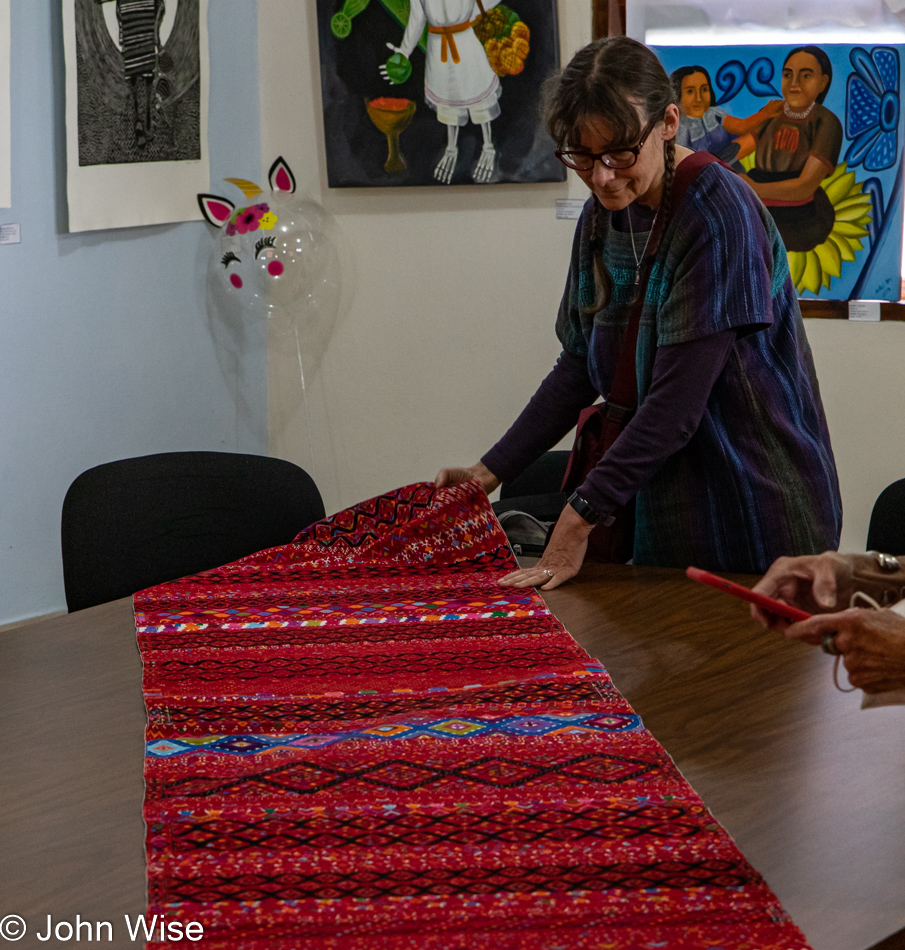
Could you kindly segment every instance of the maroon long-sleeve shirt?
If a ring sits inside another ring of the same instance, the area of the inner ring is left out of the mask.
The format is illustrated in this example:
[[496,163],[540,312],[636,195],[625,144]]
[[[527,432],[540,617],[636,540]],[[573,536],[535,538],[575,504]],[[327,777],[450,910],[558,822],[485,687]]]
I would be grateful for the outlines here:
[[[690,342],[658,347],[653,364],[651,385],[642,405],[602,460],[579,487],[578,492],[604,518],[632,498],[670,456],[684,446],[698,428],[715,381],[723,370],[737,335],[732,328]],[[513,425],[481,461],[501,481],[511,481],[533,461],[563,438],[574,425],[580,412],[600,396],[590,380],[586,359],[564,352]]]

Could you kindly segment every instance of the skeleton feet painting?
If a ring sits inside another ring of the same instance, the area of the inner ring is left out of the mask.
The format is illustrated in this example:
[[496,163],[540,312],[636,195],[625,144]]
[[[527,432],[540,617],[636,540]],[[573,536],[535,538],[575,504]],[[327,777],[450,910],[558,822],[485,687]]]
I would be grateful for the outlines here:
[[538,114],[541,82],[558,67],[557,0],[368,0],[317,0],[318,32],[329,187],[522,183],[565,180],[565,170],[556,159]]
[[78,132],[79,166],[143,162],[194,160],[201,158],[200,110],[199,0],[75,0],[75,24],[78,88]]

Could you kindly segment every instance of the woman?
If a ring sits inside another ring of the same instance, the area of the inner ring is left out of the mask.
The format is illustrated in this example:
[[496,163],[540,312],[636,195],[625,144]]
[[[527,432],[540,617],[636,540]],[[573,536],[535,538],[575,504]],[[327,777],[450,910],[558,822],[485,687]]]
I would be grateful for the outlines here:
[[469,468],[441,469],[435,482],[440,486],[476,478],[489,493],[503,480],[509,481],[571,430],[580,411],[608,391],[638,274],[655,217],[663,215],[663,233],[644,298],[636,356],[638,409],[604,459],[593,469],[563,509],[539,564],[504,577],[505,585],[556,587],[579,571],[593,524],[636,498],[634,563],[761,572],[781,553],[813,553],[837,545],[842,513],[834,462],[812,362],[782,243],[766,210],[739,177],[715,162],[702,170],[677,207],[671,207],[671,186],[677,165],[693,153],[674,143],[680,117],[669,79],[653,52],[626,37],[613,37],[586,46],[545,90],[546,125],[562,156],[591,190],[576,231],[569,274],[556,326],[564,352],[513,427],[479,462]]
[[737,160],[739,145],[735,138],[749,131],[781,110],[782,103],[770,102],[757,113],[747,118],[734,117],[718,106],[713,105],[712,85],[709,73],[703,66],[693,65],[678,68],[670,76],[680,113],[680,122],[675,143],[696,150],[707,151],[729,164],[735,171],[742,173],[743,169]]
[[835,170],[843,139],[843,131],[839,119],[822,105],[832,82],[832,66],[826,53],[816,45],[792,49],[783,64],[781,86],[783,96],[782,111],[739,140],[741,158],[755,151],[755,165],[745,178],[773,215],[788,251],[809,251],[825,241],[832,230],[835,220],[835,210],[820,183]]

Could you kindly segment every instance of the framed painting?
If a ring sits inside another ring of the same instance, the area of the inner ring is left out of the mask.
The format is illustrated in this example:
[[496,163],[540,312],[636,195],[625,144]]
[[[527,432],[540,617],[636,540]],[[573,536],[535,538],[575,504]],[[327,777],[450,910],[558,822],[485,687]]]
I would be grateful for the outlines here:
[[565,170],[556,158],[538,112],[542,82],[559,67],[557,0],[511,0],[512,6],[493,0],[316,0],[328,183],[330,187],[354,187],[548,182],[565,180]]
[[902,47],[892,45],[822,44],[798,46],[660,46],[656,50],[674,83],[681,112],[679,143],[714,153],[747,179],[767,207],[786,245],[793,281],[800,297],[833,300],[866,299],[899,300],[903,222],[903,112],[900,105]]
[[209,60],[207,30],[207,0],[63,0],[63,17],[66,76],[67,174],[70,231],[155,224],[201,218],[194,195],[209,190],[207,146]]
[[200,129],[200,29],[198,0],[86,0],[76,0],[75,8],[79,165],[86,166],[134,162],[199,160],[201,156]]

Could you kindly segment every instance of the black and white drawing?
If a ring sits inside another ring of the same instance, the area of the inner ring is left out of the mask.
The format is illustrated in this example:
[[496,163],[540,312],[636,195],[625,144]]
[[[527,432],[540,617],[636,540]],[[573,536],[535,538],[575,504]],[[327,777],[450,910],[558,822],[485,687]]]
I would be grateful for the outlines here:
[[78,98],[78,161],[80,166],[148,162],[198,160],[201,156],[200,35],[199,0],[75,0],[75,28]]

